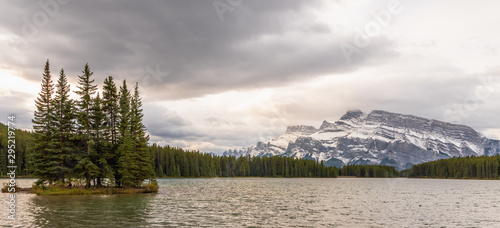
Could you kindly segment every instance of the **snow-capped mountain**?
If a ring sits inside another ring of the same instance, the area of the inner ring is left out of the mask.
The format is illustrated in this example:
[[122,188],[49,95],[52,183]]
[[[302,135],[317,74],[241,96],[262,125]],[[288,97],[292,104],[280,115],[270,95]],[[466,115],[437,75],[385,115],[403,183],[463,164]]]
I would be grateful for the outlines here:
[[341,166],[349,164],[377,164],[394,166],[399,169],[409,168],[411,165],[429,161],[453,157],[475,155],[487,155],[500,154],[500,141],[486,138],[482,134],[467,126],[454,124],[408,115],[399,114],[376,110],[366,114],[357,110],[348,112],[335,122],[324,121],[318,130],[312,126],[301,125],[288,127],[285,133],[266,142],[258,142],[256,146],[243,150],[225,151],[225,155],[239,156],[243,155],[260,156],[271,156],[276,155],[319,160],[330,166]]

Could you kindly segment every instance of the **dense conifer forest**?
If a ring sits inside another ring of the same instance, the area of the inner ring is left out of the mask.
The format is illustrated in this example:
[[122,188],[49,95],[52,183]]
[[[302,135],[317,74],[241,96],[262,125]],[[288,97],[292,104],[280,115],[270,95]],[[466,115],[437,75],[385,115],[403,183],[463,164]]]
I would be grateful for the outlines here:
[[[32,141],[32,133],[28,131],[16,129],[14,132],[16,139],[15,143],[16,147],[15,149],[16,155],[15,157],[17,166],[16,173],[18,175],[30,175],[32,168],[29,162],[29,147]],[[8,158],[8,136],[8,126],[0,122],[0,176],[3,176],[7,174]]]
[[219,156],[206,153],[194,152],[185,151],[179,148],[173,148],[168,146],[162,147],[154,144],[149,148],[152,158],[153,166],[158,177],[247,177],[251,176],[256,177],[336,177],[338,174],[338,169],[334,167],[326,167],[323,163],[312,160],[278,156],[266,157],[254,157],[244,156],[240,157],[228,156]]
[[373,165],[347,165],[339,169],[339,175],[344,176],[367,177],[399,177],[399,173],[395,168],[391,166]]
[[500,154],[495,156],[472,156],[453,158],[435,161],[414,165],[409,169],[402,172],[402,176],[413,177],[444,178],[455,178],[459,179],[464,178],[487,179],[498,179],[500,171]]

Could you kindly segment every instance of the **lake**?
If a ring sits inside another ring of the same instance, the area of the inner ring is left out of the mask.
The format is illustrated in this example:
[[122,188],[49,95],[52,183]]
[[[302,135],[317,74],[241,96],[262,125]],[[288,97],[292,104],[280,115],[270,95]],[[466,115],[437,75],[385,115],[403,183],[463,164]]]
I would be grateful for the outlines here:
[[[14,222],[7,219],[7,201],[10,194],[1,193],[1,199],[0,222],[5,227],[123,227],[214,226],[218,227],[253,226],[287,227],[294,226],[322,227],[340,226],[344,227],[361,226],[389,227],[412,226],[455,226],[500,227],[500,181],[492,180],[456,180],[396,178],[392,179],[336,178],[329,179],[311,178],[199,178],[197,179],[158,179],[160,189],[159,194],[128,195],[58,196],[39,196],[23,193],[17,193],[17,218]],[[16,179],[24,187],[30,186],[35,179]],[[9,180],[0,179],[2,183]]]

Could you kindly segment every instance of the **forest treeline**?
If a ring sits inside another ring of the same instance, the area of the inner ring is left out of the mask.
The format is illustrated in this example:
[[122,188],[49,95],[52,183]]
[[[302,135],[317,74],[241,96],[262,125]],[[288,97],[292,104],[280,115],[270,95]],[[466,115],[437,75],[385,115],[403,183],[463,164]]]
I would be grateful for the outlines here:
[[455,178],[459,179],[464,178],[491,179],[498,179],[500,171],[500,154],[495,156],[472,156],[452,158],[428,162],[414,165],[409,169],[401,172],[403,176],[420,178],[424,177],[433,178]]
[[391,166],[375,165],[347,165],[339,169],[339,175],[341,176],[345,176],[368,177],[399,177],[399,172],[395,169],[396,168]]
[[[32,170],[32,165],[31,167],[28,159],[30,151],[29,152],[29,147],[31,144],[32,136],[33,134],[29,131],[16,129],[14,130],[15,138],[15,143],[16,147],[15,150],[16,154],[15,158],[17,167],[15,174],[25,176],[31,174],[30,169]],[[8,173],[7,169],[8,163],[8,126],[0,122],[0,176],[4,176]]]
[[243,156],[239,157],[229,156],[221,156],[205,153],[185,151],[180,148],[165,146],[159,146],[155,144],[149,147],[152,158],[153,166],[158,177],[261,177],[337,177],[339,170],[335,167],[327,167],[322,162],[318,162],[314,160],[278,156],[264,157],[257,157]]

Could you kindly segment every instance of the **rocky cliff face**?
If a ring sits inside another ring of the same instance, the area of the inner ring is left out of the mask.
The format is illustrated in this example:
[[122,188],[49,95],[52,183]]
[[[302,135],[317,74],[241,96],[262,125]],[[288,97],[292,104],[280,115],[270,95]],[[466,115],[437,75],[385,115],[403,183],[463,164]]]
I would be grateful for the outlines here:
[[489,155],[500,154],[500,141],[486,138],[478,132],[468,126],[452,124],[436,120],[427,119],[410,115],[399,114],[376,110],[366,114],[357,110],[348,112],[335,122],[323,121],[319,129],[309,126],[289,126],[284,134],[265,142],[259,142],[256,146],[240,151],[230,153],[234,155],[271,156],[276,155],[313,159],[323,161],[328,165],[335,166],[341,166],[349,164],[377,164],[394,166],[399,169],[409,168],[411,165],[429,161],[453,157],[475,155]]

